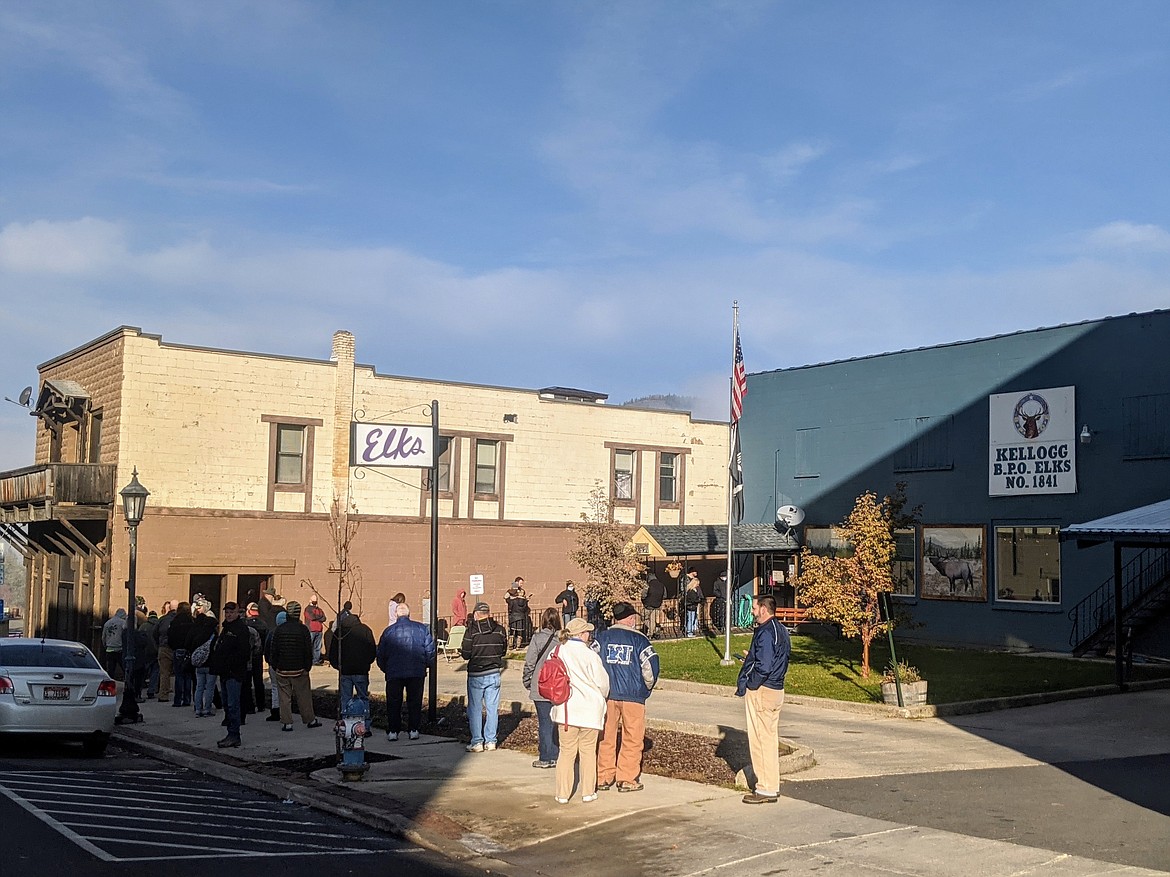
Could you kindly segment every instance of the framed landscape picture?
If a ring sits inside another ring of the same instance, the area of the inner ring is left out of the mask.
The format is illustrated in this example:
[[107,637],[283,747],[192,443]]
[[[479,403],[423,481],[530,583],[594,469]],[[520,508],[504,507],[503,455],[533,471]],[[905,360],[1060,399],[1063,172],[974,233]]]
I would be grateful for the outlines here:
[[922,574],[920,580],[920,594],[922,598],[983,602],[987,600],[984,528],[980,526],[946,525],[923,525],[921,529],[921,542]]

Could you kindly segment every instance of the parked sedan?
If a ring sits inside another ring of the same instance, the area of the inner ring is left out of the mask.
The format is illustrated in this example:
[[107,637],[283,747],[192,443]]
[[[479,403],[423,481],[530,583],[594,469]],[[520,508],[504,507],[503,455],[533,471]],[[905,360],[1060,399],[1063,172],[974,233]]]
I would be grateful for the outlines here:
[[0,639],[0,734],[20,734],[82,741],[86,754],[96,756],[104,752],[114,725],[117,701],[116,686],[89,649],[80,643],[53,639]]

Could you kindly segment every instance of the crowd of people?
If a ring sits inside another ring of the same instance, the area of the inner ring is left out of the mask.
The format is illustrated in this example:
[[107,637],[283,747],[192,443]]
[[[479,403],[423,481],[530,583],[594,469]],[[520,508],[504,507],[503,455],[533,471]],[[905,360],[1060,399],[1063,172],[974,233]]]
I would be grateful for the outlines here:
[[[369,673],[374,662],[385,675],[389,742],[400,739],[404,702],[408,740],[420,737],[424,680],[436,657],[436,641],[429,625],[413,620],[405,596],[399,592],[389,603],[388,623],[378,640],[347,601],[331,627],[313,594],[304,610],[297,601],[268,596],[241,609],[236,602],[225,603],[219,621],[209,600],[198,594],[189,601],[163,603],[161,616],[139,603],[132,633],[121,608],[103,626],[102,641],[108,673],[123,671],[137,695],[193,710],[195,718],[213,717],[222,706],[226,731],[218,747],[238,747],[247,715],[269,709],[268,721],[280,722],[284,732],[294,731],[293,705],[306,728],[318,728],[310,683],[310,669],[326,660],[339,671],[339,705],[343,716],[362,719],[362,734],[370,737]],[[501,679],[509,651],[527,643],[522,680],[533,702],[538,722],[538,769],[555,769],[555,801],[567,805],[576,789],[584,803],[596,801],[600,791],[640,792],[647,703],[659,679],[659,658],[650,639],[660,630],[661,602],[652,576],[643,594],[642,613],[629,602],[615,602],[602,625],[578,614],[581,604],[571,582],[539,616],[540,628],[532,633],[523,578],[517,577],[506,594],[508,627],[493,619],[489,604],[480,600],[467,612],[466,591],[457,592],[452,604],[453,619],[466,622],[460,653],[466,662],[469,753],[491,752],[497,748]],[[736,694],[745,699],[746,726],[757,787],[743,801],[754,804],[774,802],[779,794],[778,724],[790,651],[788,632],[776,619],[775,598],[759,594],[752,599],[756,628],[739,676]],[[688,636],[704,610],[696,575],[691,575],[685,594],[700,593],[685,602]],[[542,671],[551,660],[567,682],[562,693],[552,695],[541,685]],[[123,652],[137,659],[123,662]]]

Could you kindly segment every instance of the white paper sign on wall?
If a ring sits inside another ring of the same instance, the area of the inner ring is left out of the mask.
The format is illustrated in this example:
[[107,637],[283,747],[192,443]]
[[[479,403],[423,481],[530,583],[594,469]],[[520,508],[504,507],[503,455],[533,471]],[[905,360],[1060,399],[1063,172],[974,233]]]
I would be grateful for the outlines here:
[[484,592],[484,575],[476,574],[469,577],[469,592],[473,595],[482,595]]

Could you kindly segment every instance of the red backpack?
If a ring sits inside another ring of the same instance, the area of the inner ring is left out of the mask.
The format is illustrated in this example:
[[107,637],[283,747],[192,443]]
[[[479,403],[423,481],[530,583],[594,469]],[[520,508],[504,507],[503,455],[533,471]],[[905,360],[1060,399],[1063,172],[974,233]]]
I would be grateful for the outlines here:
[[545,698],[555,705],[564,705],[570,697],[570,678],[566,667],[563,661],[559,656],[559,644],[543,663],[538,678],[538,692],[541,697]]

